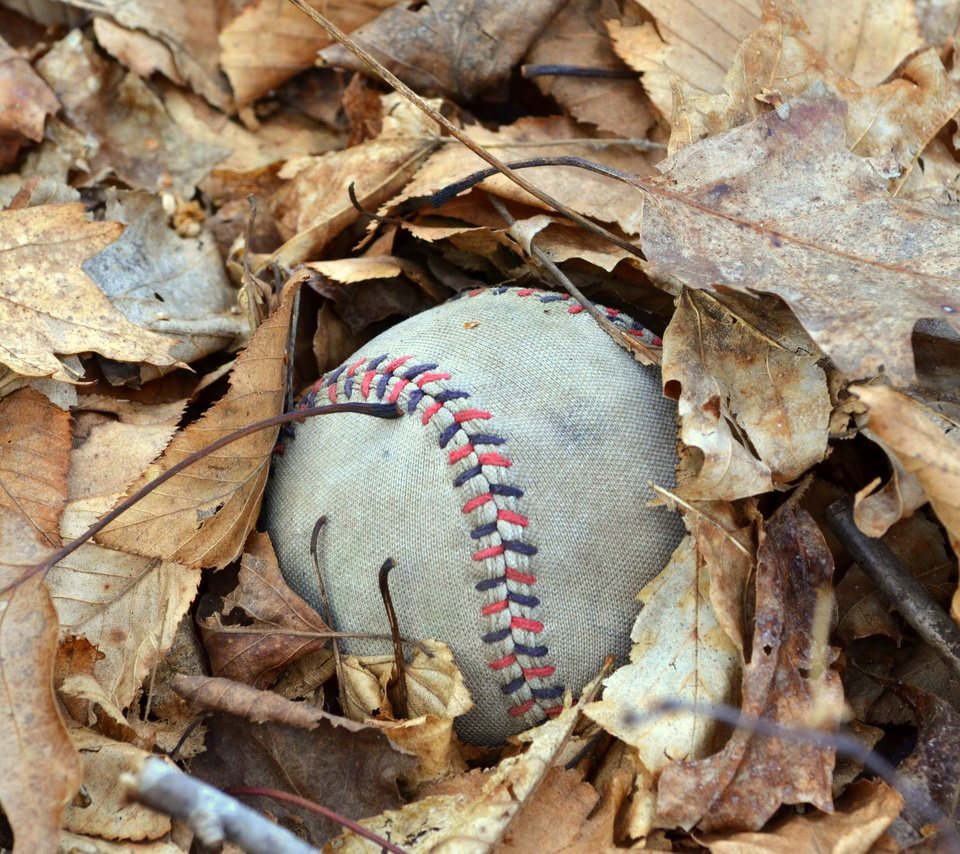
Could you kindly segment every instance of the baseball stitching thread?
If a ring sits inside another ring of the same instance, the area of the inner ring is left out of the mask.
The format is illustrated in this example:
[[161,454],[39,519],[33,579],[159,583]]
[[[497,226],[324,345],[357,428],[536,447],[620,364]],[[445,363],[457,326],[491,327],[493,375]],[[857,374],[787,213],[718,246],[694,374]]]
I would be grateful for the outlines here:
[[[506,476],[514,462],[500,450],[507,440],[492,429],[493,412],[470,406],[471,393],[448,385],[453,377],[434,362],[416,363],[412,354],[391,359],[387,353],[371,359],[365,357],[341,366],[320,380],[301,401],[301,407],[313,406],[323,392],[333,404],[360,398],[396,403],[409,415],[419,414],[422,426],[438,431],[438,444],[454,471],[453,486],[470,495],[461,504],[461,513],[469,518],[472,558],[474,589],[486,599],[478,611],[487,628],[480,637],[491,652],[487,665],[509,703],[508,713],[516,718],[532,715],[552,717],[560,713],[565,687],[553,680],[557,668],[542,637],[546,627],[534,614],[541,601],[533,592],[538,580],[529,563],[539,550],[528,539],[529,518],[521,511],[524,492]],[[497,288],[467,292],[467,297],[483,293],[536,297],[540,303],[565,303],[568,314],[580,314],[583,306],[564,295],[532,289]],[[656,346],[661,340],[637,323],[607,308],[607,315],[622,328]]]

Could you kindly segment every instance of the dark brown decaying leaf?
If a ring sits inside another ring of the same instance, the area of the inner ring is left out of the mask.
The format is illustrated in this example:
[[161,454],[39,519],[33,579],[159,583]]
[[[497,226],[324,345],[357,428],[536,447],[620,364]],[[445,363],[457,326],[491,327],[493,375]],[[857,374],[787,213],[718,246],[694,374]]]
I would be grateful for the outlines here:
[[16,52],[7,42],[0,38],[0,165],[5,169],[12,165],[22,144],[29,140],[37,143],[43,139],[46,116],[56,113],[60,105],[53,92],[36,73],[25,58]]
[[[829,668],[834,654],[820,635],[828,627],[817,619],[830,614],[832,560],[821,533],[809,514],[787,503],[769,520],[758,554],[755,628],[750,662],[744,667],[742,711],[746,715],[783,726],[815,727],[836,725],[842,713],[843,694],[838,675]],[[673,763],[664,770],[658,786],[657,826],[697,827],[702,830],[759,830],[782,804],[809,803],[828,813],[832,810],[831,782],[835,750],[761,735],[740,728],[720,752],[703,760]]]
[[[413,11],[403,3],[384,11],[372,22],[358,29],[353,35],[357,42],[371,51],[385,66],[418,92],[431,92],[451,96],[459,100],[469,100],[485,89],[507,77],[541,29],[563,5],[563,0],[528,0],[520,10],[512,0],[428,0]],[[319,57],[329,64],[361,71],[366,70],[351,53],[338,45],[322,50]],[[518,26],[518,15],[522,16],[523,26]]]
[[[223,567],[238,556],[256,520],[278,430],[275,426],[258,432],[204,458],[138,502],[100,534],[97,541],[111,548],[180,563],[193,567]],[[198,420],[178,434],[155,464],[128,492],[132,494],[176,463],[220,437],[283,411],[286,373],[286,346],[295,294],[302,280],[301,276],[286,282],[279,307],[262,323],[237,361],[231,375],[229,391]]]
[[[334,726],[326,720],[310,731],[275,723],[253,724],[231,715],[217,714],[208,720],[207,751],[190,763],[190,773],[221,789],[249,786],[269,787],[299,795],[355,820],[402,804],[396,780],[413,767],[413,759],[393,748],[384,734],[371,728],[356,732]],[[280,801],[261,802],[248,796],[244,799],[253,804],[265,803],[282,824],[301,827],[314,845],[320,844],[340,830],[320,815]]]
[[241,562],[238,587],[225,597],[217,613],[198,619],[204,644],[209,656],[213,674],[262,688],[269,687],[284,669],[298,659],[324,646],[329,640],[322,635],[331,631],[312,607],[288,587],[282,576],[268,534],[252,533]]
[[890,198],[881,177],[864,161],[846,150],[843,124],[845,103],[828,97],[800,98],[743,127],[686,147],[659,165],[665,176],[644,182],[644,218],[641,243],[653,273],[680,280],[689,286],[772,292],[781,295],[822,350],[850,377],[865,377],[884,370],[896,384],[911,384],[915,375],[910,337],[916,321],[926,317],[942,318],[960,329],[960,295],[957,291],[960,265],[955,249],[960,241],[960,217]]

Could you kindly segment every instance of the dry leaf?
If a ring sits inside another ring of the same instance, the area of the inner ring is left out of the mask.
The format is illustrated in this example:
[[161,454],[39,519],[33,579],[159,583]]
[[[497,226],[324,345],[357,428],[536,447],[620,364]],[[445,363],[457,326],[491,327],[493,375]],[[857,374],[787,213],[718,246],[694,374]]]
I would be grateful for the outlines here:
[[891,450],[898,465],[918,479],[938,517],[947,530],[955,553],[960,554],[960,443],[955,422],[910,397],[885,386],[856,386],[853,390],[869,407],[868,420],[871,431],[883,441],[883,448]]
[[[446,95],[459,100],[470,100],[484,90],[506,79],[533,39],[563,5],[563,0],[527,0],[522,11],[522,25],[518,25],[518,10],[511,0],[427,0],[409,9],[406,4],[395,5],[355,32],[353,38],[415,90]],[[320,56],[325,63],[363,72],[367,69],[343,47],[336,45],[321,51]]]
[[[324,31],[286,0],[259,0],[245,7],[220,33],[220,63],[233,88],[237,108],[241,110],[269,92],[291,77],[314,64],[318,51],[331,43]],[[344,31],[349,32],[375,18],[378,13],[394,4],[394,0],[312,0],[310,5],[326,16]]]
[[0,38],[0,166],[5,170],[15,164],[17,154],[22,144],[27,141],[40,142],[43,138],[46,117],[59,111],[60,104],[53,92],[35,72],[26,58],[13,49],[7,42]]
[[242,558],[237,587],[220,602],[216,612],[208,616],[198,617],[203,643],[208,653],[213,674],[262,688],[269,687],[285,668],[300,658],[327,645],[330,629],[311,606],[289,588],[281,574],[268,534],[252,533]]
[[[755,628],[751,659],[743,671],[742,713],[782,726],[813,727],[838,724],[844,706],[839,676],[829,668],[834,654],[817,632],[827,627],[818,623],[818,615],[830,614],[832,559],[820,532],[810,515],[786,503],[770,519],[758,554]],[[720,752],[706,759],[674,762],[664,770],[658,786],[657,823],[663,827],[699,827],[702,831],[761,829],[782,804],[810,803],[827,812],[832,811],[831,781],[835,752],[832,748],[762,736],[739,728]]]
[[[533,80],[543,93],[553,98],[578,121],[594,125],[600,130],[626,138],[645,139],[653,123],[653,116],[645,100],[639,79],[602,79],[566,75],[537,75]],[[622,71],[624,67],[613,51],[604,21],[618,17],[619,11],[615,0],[574,0],[565,4],[551,20],[526,54],[525,62],[530,65],[568,65],[600,70]]]
[[[75,794],[82,780],[80,763],[59,712],[52,682],[57,645],[57,617],[42,577],[35,575],[0,596],[0,755],[4,756],[0,787],[0,802],[16,838],[15,854],[54,850],[58,836],[63,808]],[[0,584],[6,586],[49,555],[50,549],[44,545],[25,518],[0,508]]]
[[0,355],[0,361],[23,376],[50,377],[69,382],[77,379],[55,355],[93,351],[120,361],[170,365],[174,360],[167,354],[175,341],[132,325],[112,306],[107,298],[81,270],[81,262],[114,241],[123,227],[113,222],[88,222],[82,204],[52,205],[0,212],[0,226],[4,235],[0,264],[0,334],[7,343]]
[[832,406],[824,372],[817,364],[816,356],[798,353],[777,344],[710,295],[684,289],[677,301],[677,308],[664,335],[662,375],[666,395],[678,399],[682,441],[700,450],[703,462],[695,473],[686,472],[675,492],[688,500],[737,499],[784,487],[826,457],[829,420]]
[[[223,567],[238,556],[256,520],[278,430],[275,426],[258,432],[200,460],[144,498],[103,531],[97,539],[104,545],[115,549],[181,563],[191,567]],[[284,287],[281,305],[261,325],[235,363],[228,392],[201,417],[176,436],[162,456],[129,491],[130,495],[178,462],[226,434],[283,411],[286,371],[286,346],[294,297],[303,277],[291,279]]]
[[[156,192],[173,189],[185,196],[191,196],[195,186],[214,165],[229,153],[228,149],[201,143],[186,136],[171,119],[155,94],[140,78],[102,59],[77,28],[56,44],[37,64],[38,70],[60,99],[66,118],[71,125],[95,141],[88,156],[84,183],[95,183],[112,173],[129,186]],[[85,81],[83,86],[76,85],[78,80]]]
[[882,178],[844,145],[844,103],[827,98],[799,99],[741,128],[687,147],[659,165],[665,176],[643,182],[645,212],[641,242],[652,271],[692,286],[773,292],[784,298],[818,346],[850,377],[864,377],[884,370],[895,383],[908,384],[915,378],[910,336],[917,320],[937,316],[960,328],[960,305],[955,284],[960,272],[954,248],[960,240],[960,220],[915,204],[898,202],[887,195]]

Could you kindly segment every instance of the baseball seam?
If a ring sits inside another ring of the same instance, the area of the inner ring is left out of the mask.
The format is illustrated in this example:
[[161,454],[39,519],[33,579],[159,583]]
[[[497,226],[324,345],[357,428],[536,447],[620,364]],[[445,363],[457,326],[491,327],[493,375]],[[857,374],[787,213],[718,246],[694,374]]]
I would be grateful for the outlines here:
[[[510,705],[506,711],[514,718],[530,718],[530,723],[560,713],[565,686],[552,680],[558,670],[544,638],[547,628],[535,615],[541,600],[533,593],[538,581],[530,563],[539,551],[529,540],[529,518],[523,511],[524,491],[507,476],[514,462],[502,452],[507,439],[495,431],[492,412],[471,405],[471,394],[450,384],[453,378],[435,362],[415,362],[413,354],[394,357],[385,354],[344,364],[318,381],[300,403],[301,407],[313,406],[322,393],[333,403],[371,398],[397,404],[409,417],[419,414],[421,425],[436,431],[440,450],[444,452],[453,474],[453,486],[465,496],[460,509],[468,521],[471,542],[471,579],[483,602],[478,613],[486,629],[479,637],[488,650],[487,667]],[[518,297],[535,297],[543,304],[564,303],[567,314],[578,315],[583,307],[564,295],[532,289],[496,288],[467,292],[466,296],[512,294]],[[627,332],[657,346],[661,339],[615,310],[604,309],[610,318]]]

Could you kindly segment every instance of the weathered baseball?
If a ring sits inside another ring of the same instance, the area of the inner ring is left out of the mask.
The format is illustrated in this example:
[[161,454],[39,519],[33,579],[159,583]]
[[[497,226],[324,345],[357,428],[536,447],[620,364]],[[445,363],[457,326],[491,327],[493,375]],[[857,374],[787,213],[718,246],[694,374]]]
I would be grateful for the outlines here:
[[[451,646],[476,705],[457,725],[464,739],[492,745],[560,711],[566,687],[578,691],[597,671],[606,655],[626,656],[640,588],[662,569],[683,532],[679,520],[664,508],[650,508],[649,481],[672,486],[676,461],[674,404],[662,396],[658,370],[636,364],[577,303],[559,294],[523,289],[496,288],[467,295],[397,324],[315,385],[303,404],[345,401],[396,401],[406,415],[392,422],[351,414],[311,419],[299,427],[275,465],[263,512],[286,578],[297,592],[317,605],[317,585],[309,554],[310,535],[318,516],[327,515],[320,558],[335,625],[339,631],[389,633],[376,577],[387,556],[396,559],[390,588],[404,637],[441,639]],[[366,640],[346,643],[349,653],[386,654],[390,643]],[[653,335],[612,310],[609,314],[625,331],[652,341]]]

